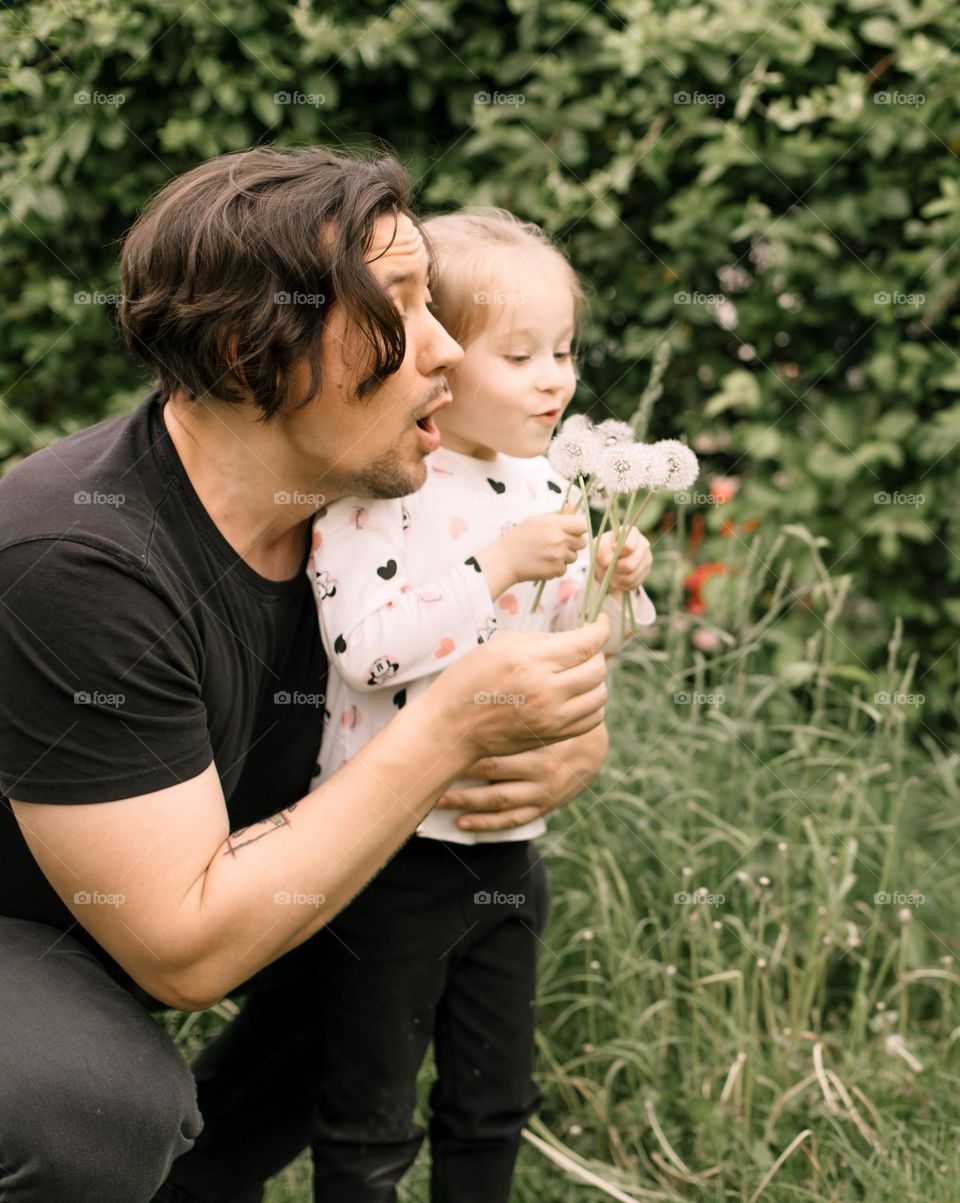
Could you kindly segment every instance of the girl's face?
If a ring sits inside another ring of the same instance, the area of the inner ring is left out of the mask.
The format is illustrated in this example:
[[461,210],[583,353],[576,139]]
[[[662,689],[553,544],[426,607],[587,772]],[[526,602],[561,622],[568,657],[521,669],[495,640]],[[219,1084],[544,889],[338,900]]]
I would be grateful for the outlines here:
[[482,459],[494,459],[498,453],[525,458],[542,454],[576,388],[576,375],[571,349],[574,326],[574,304],[565,267],[552,253],[529,255],[499,271],[493,292],[476,294],[478,303],[491,305],[492,312],[481,333],[466,345],[463,361],[449,375],[454,403],[434,416],[445,447]]

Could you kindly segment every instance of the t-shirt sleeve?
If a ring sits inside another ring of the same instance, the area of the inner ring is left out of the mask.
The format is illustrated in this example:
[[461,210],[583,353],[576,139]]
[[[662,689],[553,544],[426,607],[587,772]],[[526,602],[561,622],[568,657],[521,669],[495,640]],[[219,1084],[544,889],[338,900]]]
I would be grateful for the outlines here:
[[200,774],[213,760],[205,707],[201,698],[202,658],[187,621],[154,589],[136,565],[94,544],[61,538],[30,541],[0,549],[0,794],[25,802],[84,803],[115,800],[166,788]]
[[477,646],[495,626],[492,597],[478,562],[472,557],[432,573],[429,579],[410,579],[404,558],[403,507],[401,499],[354,504],[350,499],[340,499],[314,525],[312,550],[307,569],[314,590],[322,636],[331,665],[355,691],[365,691],[413,681],[436,673]]

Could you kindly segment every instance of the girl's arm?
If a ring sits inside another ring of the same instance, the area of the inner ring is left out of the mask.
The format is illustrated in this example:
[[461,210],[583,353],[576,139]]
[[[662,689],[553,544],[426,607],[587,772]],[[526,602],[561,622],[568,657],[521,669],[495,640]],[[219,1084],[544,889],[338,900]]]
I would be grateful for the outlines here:
[[427,581],[411,582],[405,569],[404,536],[405,509],[401,499],[366,502],[353,498],[336,501],[314,525],[313,548],[307,568],[317,603],[321,632],[330,662],[353,690],[366,691],[399,684],[434,674],[483,642],[496,627],[491,589],[477,559],[472,556]]

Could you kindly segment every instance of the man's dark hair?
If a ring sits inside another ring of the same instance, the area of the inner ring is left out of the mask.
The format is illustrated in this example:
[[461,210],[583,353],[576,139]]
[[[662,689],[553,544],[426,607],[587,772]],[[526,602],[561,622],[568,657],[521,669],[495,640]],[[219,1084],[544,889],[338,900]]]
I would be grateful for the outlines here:
[[[404,326],[396,308],[364,262],[378,217],[409,212],[409,180],[403,167],[387,154],[367,161],[316,147],[288,150],[260,147],[217,157],[172,180],[149,202],[125,238],[121,262],[123,299],[118,312],[119,329],[130,352],[155,373],[163,399],[179,386],[190,398],[211,397],[236,402],[252,399],[266,420],[315,396],[321,385],[320,342],[331,305],[338,303],[372,349],[373,366],[356,390],[362,399],[400,366],[405,352]],[[306,395],[290,397],[290,370],[301,359],[308,363],[312,374]]]

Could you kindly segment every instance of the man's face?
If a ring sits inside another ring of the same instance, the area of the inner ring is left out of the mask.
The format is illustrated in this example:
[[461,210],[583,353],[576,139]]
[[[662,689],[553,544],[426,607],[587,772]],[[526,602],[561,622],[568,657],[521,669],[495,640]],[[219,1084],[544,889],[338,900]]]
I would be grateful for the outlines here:
[[284,419],[300,457],[309,456],[312,482],[330,500],[345,496],[396,498],[419,490],[426,478],[425,457],[439,445],[439,436],[429,414],[451,401],[445,373],[459,363],[464,353],[428,310],[428,253],[417,228],[406,215],[380,217],[365,261],[403,316],[407,349],[400,369],[374,391],[357,401],[355,386],[369,374],[370,351],[358,329],[348,322],[340,306],[331,310],[322,345],[322,391],[313,401]]

